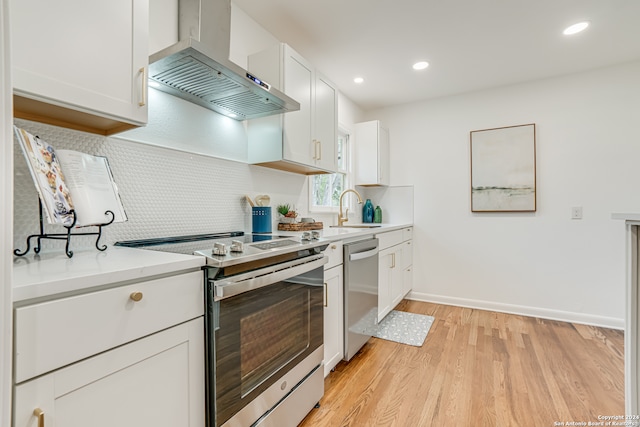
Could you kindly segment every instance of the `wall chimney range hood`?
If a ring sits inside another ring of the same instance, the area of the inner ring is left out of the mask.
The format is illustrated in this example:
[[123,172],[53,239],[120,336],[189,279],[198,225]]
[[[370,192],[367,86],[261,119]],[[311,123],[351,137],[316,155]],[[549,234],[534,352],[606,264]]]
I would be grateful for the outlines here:
[[149,65],[149,79],[159,84],[152,87],[238,120],[243,120],[299,110],[300,104],[251,73],[229,60],[230,22],[231,7],[230,0],[179,0],[179,42],[150,56]]

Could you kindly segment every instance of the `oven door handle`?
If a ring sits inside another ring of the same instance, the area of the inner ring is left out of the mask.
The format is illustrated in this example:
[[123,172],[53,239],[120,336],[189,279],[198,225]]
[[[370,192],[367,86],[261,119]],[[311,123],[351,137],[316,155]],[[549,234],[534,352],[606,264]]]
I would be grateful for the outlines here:
[[[225,280],[213,281],[216,299],[223,299],[249,291],[261,288],[302,274],[320,267],[328,262],[328,258],[324,254],[320,254],[309,257],[275,265],[267,267],[244,274]],[[323,286],[322,281],[316,285]]]

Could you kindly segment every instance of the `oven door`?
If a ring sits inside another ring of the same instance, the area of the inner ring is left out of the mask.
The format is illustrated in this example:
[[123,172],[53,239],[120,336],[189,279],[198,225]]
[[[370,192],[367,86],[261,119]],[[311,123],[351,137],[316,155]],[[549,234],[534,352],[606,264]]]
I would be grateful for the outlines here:
[[[322,254],[269,267],[229,278],[212,281],[213,302],[212,311],[214,336],[208,331],[208,339],[215,338],[209,348],[209,368],[214,373],[209,378],[210,407],[214,405],[215,426],[221,426],[258,397],[261,403],[250,411],[245,410],[241,415],[252,412],[253,419],[242,420],[242,424],[249,425],[259,418],[265,408],[269,409],[284,397],[304,376],[292,384],[270,387],[323,345],[323,266],[327,260]],[[215,394],[215,402],[210,401]]]

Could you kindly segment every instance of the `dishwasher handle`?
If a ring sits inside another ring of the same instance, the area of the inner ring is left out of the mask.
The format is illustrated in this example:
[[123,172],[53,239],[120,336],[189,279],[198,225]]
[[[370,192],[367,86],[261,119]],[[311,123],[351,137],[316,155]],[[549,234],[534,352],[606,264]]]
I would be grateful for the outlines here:
[[349,261],[355,261],[364,259],[375,256],[379,253],[379,250],[377,246],[376,248],[369,250],[352,254],[349,255]]

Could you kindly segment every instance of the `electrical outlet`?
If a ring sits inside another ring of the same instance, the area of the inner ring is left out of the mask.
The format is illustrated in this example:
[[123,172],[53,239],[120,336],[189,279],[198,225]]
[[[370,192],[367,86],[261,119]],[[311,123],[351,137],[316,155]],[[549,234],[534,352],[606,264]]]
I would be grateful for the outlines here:
[[582,207],[572,207],[571,214],[571,219],[582,219],[583,215],[583,211]]

